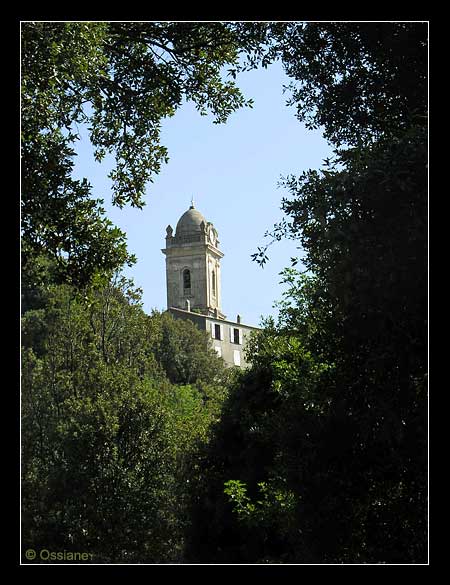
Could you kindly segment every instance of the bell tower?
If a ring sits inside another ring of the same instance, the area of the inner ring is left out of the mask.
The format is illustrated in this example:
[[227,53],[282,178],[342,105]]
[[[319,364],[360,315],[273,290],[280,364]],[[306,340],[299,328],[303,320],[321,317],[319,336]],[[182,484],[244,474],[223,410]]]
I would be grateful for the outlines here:
[[221,275],[220,264],[223,254],[219,248],[218,233],[211,222],[207,222],[201,213],[195,209],[193,200],[188,210],[179,218],[174,235],[173,228],[169,225],[166,229],[166,246],[162,251],[166,257],[167,308],[176,308],[192,311],[220,319],[226,319],[221,310]]

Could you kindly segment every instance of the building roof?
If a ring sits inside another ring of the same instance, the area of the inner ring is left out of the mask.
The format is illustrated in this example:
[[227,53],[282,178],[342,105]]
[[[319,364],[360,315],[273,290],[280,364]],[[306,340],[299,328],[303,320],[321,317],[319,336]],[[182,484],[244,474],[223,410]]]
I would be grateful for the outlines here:
[[176,229],[176,236],[184,235],[189,233],[201,231],[201,227],[202,221],[206,225],[206,221],[203,215],[191,205],[191,206],[180,218],[177,224]]
[[167,310],[170,312],[174,312],[178,313],[187,318],[195,317],[193,319],[199,319],[217,322],[217,323],[222,324],[227,324],[247,329],[260,330],[261,328],[250,325],[240,322],[217,318],[211,315],[207,315],[193,311],[190,311],[176,307],[171,307]]

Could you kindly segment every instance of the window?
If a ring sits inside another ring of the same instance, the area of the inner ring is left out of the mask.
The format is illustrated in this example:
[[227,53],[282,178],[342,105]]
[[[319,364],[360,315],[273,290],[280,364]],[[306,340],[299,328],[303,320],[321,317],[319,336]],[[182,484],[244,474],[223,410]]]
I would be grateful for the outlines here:
[[222,348],[219,346],[215,346],[214,348],[218,356],[218,357],[222,357]]
[[223,325],[218,323],[211,322],[211,335],[213,339],[223,340],[224,338],[224,334]]
[[236,344],[242,344],[242,330],[238,328],[236,328],[230,327],[230,342]]
[[186,268],[183,272],[183,287],[184,291],[189,291],[190,293],[191,285],[191,278],[190,271],[187,269]]
[[234,365],[239,366],[241,365],[241,360],[240,351],[238,350],[234,350]]
[[216,275],[214,269],[212,272],[212,294],[215,298],[216,294]]

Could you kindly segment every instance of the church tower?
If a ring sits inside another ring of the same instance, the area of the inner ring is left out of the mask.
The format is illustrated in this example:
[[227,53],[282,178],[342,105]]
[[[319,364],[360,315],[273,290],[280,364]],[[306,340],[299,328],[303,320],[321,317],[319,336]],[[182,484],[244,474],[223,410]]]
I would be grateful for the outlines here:
[[224,254],[219,249],[218,233],[211,222],[207,222],[201,213],[196,209],[192,200],[190,208],[179,218],[174,235],[173,228],[169,225],[166,229],[166,248],[162,250],[166,257],[167,307],[181,309],[223,320],[225,316],[221,311],[221,280],[220,261]]

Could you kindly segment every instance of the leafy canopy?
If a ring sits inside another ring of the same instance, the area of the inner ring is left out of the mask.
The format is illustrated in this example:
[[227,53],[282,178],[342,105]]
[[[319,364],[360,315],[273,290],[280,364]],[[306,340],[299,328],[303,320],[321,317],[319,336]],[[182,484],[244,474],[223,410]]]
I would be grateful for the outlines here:
[[[199,446],[208,441],[211,425],[218,417],[226,389],[222,360],[208,348],[205,334],[181,320],[175,328],[169,315],[144,315],[139,292],[123,277],[104,285],[96,285],[85,298],[66,285],[50,285],[42,295],[41,308],[28,310],[22,318],[22,529],[24,549],[86,550],[93,554],[94,562],[179,562],[183,555],[187,492],[192,474],[191,461]],[[169,346],[176,345],[179,337],[195,350],[194,376],[183,368],[175,383],[171,383],[174,369],[161,354],[160,331],[164,331]]]
[[[212,558],[216,562],[382,562],[427,562],[427,71],[427,25],[419,23],[290,23],[271,27],[274,42],[268,53],[280,56],[291,79],[291,102],[297,106],[298,118],[312,128],[321,127],[335,150],[334,160],[325,161],[324,168],[286,177],[281,181],[288,193],[281,204],[287,218],[273,228],[272,239],[293,238],[304,251],[304,272],[296,270],[297,258],[282,274],[288,289],[279,304],[280,321],[269,323],[248,349],[252,369],[241,376],[224,407],[223,415],[202,461],[203,479],[199,480],[198,496],[194,501],[190,553],[193,559]],[[254,257],[263,264],[267,259],[266,248],[261,247]],[[199,520],[206,516],[213,518],[206,528]]]
[[250,105],[232,80],[224,78],[223,68],[228,67],[230,76],[235,78],[241,52],[256,52],[265,34],[265,25],[222,23],[135,23],[27,22],[22,24],[22,211],[24,271],[42,253],[55,260],[58,278],[80,286],[88,282],[95,270],[110,274],[116,269],[135,260],[126,251],[124,234],[105,218],[101,199],[93,199],[88,181],[72,179],[74,145],[78,137],[78,124],[86,123],[97,161],[102,161],[108,152],[114,156],[115,166],[111,173],[113,203],[120,207],[128,204],[140,208],[144,205],[145,188],[168,159],[167,148],[160,143],[161,120],[174,115],[185,99],[193,101],[202,116],[212,112],[215,123],[223,123],[236,108]]

